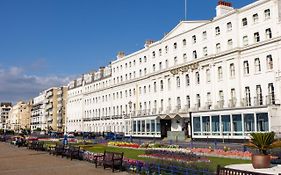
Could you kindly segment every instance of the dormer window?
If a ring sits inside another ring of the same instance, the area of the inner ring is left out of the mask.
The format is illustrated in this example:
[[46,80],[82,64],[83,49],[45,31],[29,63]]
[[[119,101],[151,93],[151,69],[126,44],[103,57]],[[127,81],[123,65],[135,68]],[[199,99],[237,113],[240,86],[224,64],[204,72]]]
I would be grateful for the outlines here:
[[220,35],[220,27],[216,27],[215,30],[216,35]]
[[266,31],[266,38],[268,39],[272,38],[272,33],[270,28],[266,29],[265,33]]
[[165,46],[165,53],[168,53],[168,46]]
[[152,57],[155,58],[156,54],[155,55],[155,51],[152,52]]
[[227,31],[231,31],[232,29],[232,24],[233,23],[229,22],[227,24]]
[[196,59],[197,57],[197,51],[195,49],[193,52],[193,59]]
[[159,49],[159,56],[163,55],[162,54],[162,49]]
[[259,32],[255,32],[257,33],[254,33],[254,38],[255,42],[259,42],[260,41],[260,37]]

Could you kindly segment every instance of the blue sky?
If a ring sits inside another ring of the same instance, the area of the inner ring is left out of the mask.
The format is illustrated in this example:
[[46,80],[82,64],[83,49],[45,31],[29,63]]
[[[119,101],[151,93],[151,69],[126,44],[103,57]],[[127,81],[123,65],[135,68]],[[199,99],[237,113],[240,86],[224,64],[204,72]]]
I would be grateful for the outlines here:
[[[16,101],[21,99],[25,100],[34,97],[42,90],[48,87],[66,83],[74,77],[81,74],[105,65],[116,58],[116,53],[121,50],[130,53],[142,48],[145,40],[149,39],[158,40],[167,32],[177,25],[179,21],[184,19],[184,0],[0,0],[0,19],[1,23],[0,32],[0,101]],[[215,17],[215,8],[218,0],[187,0],[188,20],[209,19]],[[243,6],[255,1],[256,0],[231,0],[235,8]]]

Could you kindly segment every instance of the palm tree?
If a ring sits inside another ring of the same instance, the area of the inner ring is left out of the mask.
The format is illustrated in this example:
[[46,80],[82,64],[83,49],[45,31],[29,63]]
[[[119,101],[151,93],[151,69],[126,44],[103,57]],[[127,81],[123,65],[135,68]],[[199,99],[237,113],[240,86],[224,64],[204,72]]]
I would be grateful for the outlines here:
[[279,147],[281,147],[281,141],[276,139],[275,138],[275,133],[273,132],[267,132],[265,133],[252,133],[250,134],[251,140],[250,139],[249,143],[245,144],[245,146],[255,149],[258,149],[260,153],[261,154],[266,155],[268,154],[268,150],[271,149]]

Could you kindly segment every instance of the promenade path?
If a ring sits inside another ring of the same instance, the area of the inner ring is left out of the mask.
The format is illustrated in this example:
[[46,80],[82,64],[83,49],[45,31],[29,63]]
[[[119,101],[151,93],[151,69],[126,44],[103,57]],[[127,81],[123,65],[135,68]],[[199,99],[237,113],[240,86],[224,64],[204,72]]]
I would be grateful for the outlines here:
[[95,168],[93,164],[85,161],[73,160],[68,159],[54,156],[50,155],[46,152],[38,152],[31,150],[26,149],[28,148],[19,148],[9,144],[0,142],[0,175],[99,175],[107,175],[111,174],[116,175],[125,175],[129,173],[123,172],[118,172],[112,173],[111,169]]

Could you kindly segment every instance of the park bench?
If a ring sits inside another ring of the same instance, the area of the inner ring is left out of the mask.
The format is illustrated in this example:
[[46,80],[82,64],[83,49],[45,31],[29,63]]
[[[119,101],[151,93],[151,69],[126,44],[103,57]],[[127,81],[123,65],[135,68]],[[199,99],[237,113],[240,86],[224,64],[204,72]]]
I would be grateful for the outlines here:
[[44,144],[43,142],[35,141],[31,141],[33,142],[29,142],[28,147],[28,149],[32,149],[38,151],[45,151]]
[[65,146],[62,144],[55,144],[57,145],[53,148],[50,148],[49,150],[49,154],[52,154],[58,156],[58,155],[62,155],[63,154],[65,150]]
[[222,167],[219,165],[217,167],[217,175],[273,175],[271,174],[267,174],[254,172],[239,170],[233,169]]
[[81,152],[80,147],[74,146],[69,146],[67,149],[66,147],[63,153],[62,152],[62,157],[70,158],[71,160],[74,159],[81,159],[82,157],[83,156],[79,153]]
[[[104,154],[102,155],[98,155],[94,156],[94,161],[96,168],[99,163],[101,163],[103,165],[104,169],[108,167],[112,169],[112,171],[113,173],[115,169],[117,169],[121,170],[122,168],[123,157],[124,153],[122,152],[112,152],[104,151]],[[100,160],[101,162],[98,161]]]

